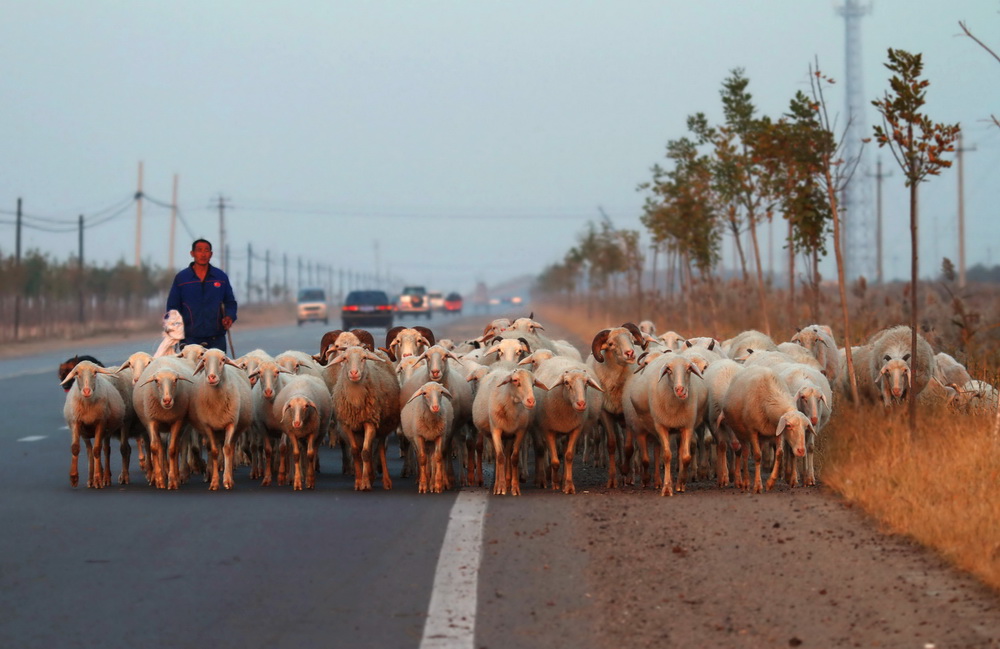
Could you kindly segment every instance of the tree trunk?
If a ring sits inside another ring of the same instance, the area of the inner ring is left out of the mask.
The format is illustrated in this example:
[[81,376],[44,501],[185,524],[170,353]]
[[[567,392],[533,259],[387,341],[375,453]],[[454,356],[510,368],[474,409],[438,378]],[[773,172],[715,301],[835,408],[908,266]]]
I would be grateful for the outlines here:
[[841,234],[838,199],[828,163],[824,169],[828,199],[830,204],[833,224],[834,244],[838,278],[838,284],[844,333],[844,341],[846,361],[851,397],[854,403],[858,402],[857,380],[854,369],[853,356],[851,348],[851,337],[849,315],[847,303],[845,272],[841,241]]
[[792,220],[789,217],[788,222],[788,285],[789,289],[788,294],[788,326],[798,328],[796,315],[795,294],[795,253],[792,238],[794,233]]
[[813,322],[823,322],[820,315],[820,288],[821,280],[819,272],[819,252],[815,248],[812,253],[812,278],[811,289],[812,299],[811,309],[813,318]]
[[749,276],[745,256],[740,239],[740,230],[738,221],[736,217],[736,207],[730,207],[728,219],[730,224],[730,228],[733,236],[737,252],[738,252],[742,275],[744,284],[749,284]]
[[764,288],[763,271],[756,226],[756,219],[749,213],[748,218],[750,229],[756,266],[757,282],[757,291],[763,322],[764,334],[771,335],[768,307]]
[[[910,186],[910,222],[912,254],[911,259],[911,316],[910,320],[911,332],[911,376],[919,370],[926,371],[930,368],[919,368],[920,359],[917,354],[918,292],[919,255],[918,240],[918,183],[912,182]],[[917,402],[916,395],[908,391],[910,430],[911,438],[917,434]]]

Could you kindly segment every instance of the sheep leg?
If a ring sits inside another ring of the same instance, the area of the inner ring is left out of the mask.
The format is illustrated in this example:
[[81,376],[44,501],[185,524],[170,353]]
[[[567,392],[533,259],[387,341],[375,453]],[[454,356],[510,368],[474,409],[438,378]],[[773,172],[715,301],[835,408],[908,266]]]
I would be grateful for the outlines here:
[[575,494],[575,485],[573,479],[573,464],[576,446],[579,438],[582,433],[583,425],[571,431],[568,438],[564,455],[564,474],[562,484],[562,490],[564,494]]
[[445,472],[445,457],[446,453],[444,436],[443,435],[435,441],[433,460],[434,459],[432,493],[442,493],[448,485]]
[[605,433],[605,438],[608,455],[608,479],[606,484],[606,488],[611,488],[617,486],[616,467],[616,438],[615,429],[611,415],[606,411],[602,409],[600,416],[600,421]]
[[284,486],[288,484],[289,458],[288,437],[282,434],[279,440],[278,447],[278,458],[277,481],[277,486]]
[[110,463],[110,447],[111,439],[110,434],[105,433],[102,437],[100,448],[103,455],[103,467],[101,473],[101,479],[102,487],[110,486],[112,482]]
[[[388,490],[392,489],[393,483],[391,478],[387,461],[387,438],[383,437],[375,440],[379,452],[383,489]],[[412,454],[415,462],[415,452],[411,451]]]
[[622,425],[620,428],[622,435],[621,441],[622,445],[621,464],[620,469],[622,485],[634,485],[634,473],[632,465],[633,457],[635,449],[634,435],[632,430]]
[[476,430],[474,452],[475,474],[475,485],[481,487],[485,485],[483,470],[483,461],[485,438],[483,431]]
[[429,470],[427,453],[426,448],[427,441],[418,437],[416,443],[412,444],[416,453],[417,459],[418,493],[429,493]]
[[[555,433],[551,431],[544,431],[544,445],[536,445],[535,449],[536,453],[536,463],[544,463],[544,454],[548,453],[548,476],[553,490],[557,490],[561,488],[560,464],[561,463],[557,448],[556,442]],[[543,479],[540,488],[545,488],[545,471],[541,473]]]
[[672,456],[670,446],[669,433],[669,429],[659,424],[655,424],[655,431],[663,453],[663,480],[661,492],[661,496],[673,496],[671,472],[671,464]]
[[716,478],[717,486],[721,488],[729,486],[729,471],[727,457],[728,444],[720,430],[715,442],[716,450]]
[[692,427],[685,427],[680,429],[680,435],[678,452],[679,458],[677,481],[675,490],[678,492],[684,492],[686,488],[686,482],[692,459],[690,450],[693,431]]
[[[783,457],[783,444],[779,442],[775,444],[774,455],[774,463],[771,474],[766,484],[766,490],[770,492],[778,479]],[[792,457],[790,462],[794,464],[794,457]]]
[[292,449],[292,464],[294,467],[294,475],[292,483],[293,490],[303,490],[303,479],[301,463],[302,455],[299,440],[295,435],[287,435],[289,441],[290,441]]
[[753,491],[756,494],[763,492],[761,477],[761,472],[762,454],[758,434],[754,431],[751,435],[751,446],[755,464],[755,473]]
[[351,456],[353,460],[355,481],[355,490],[361,490],[364,473],[362,462],[361,445],[358,439],[358,434],[350,430],[346,432],[347,439],[345,440],[349,445],[351,452]]
[[804,482],[804,486],[815,486],[816,482],[814,468],[814,457],[815,437],[815,433],[807,433],[807,442],[806,446],[807,452],[805,457]]
[[518,469],[520,465],[520,453],[526,430],[520,429],[515,434],[511,447],[510,463],[513,468],[510,478],[511,483],[510,490],[511,495],[517,496],[521,495],[520,488],[520,477]]
[[224,453],[224,472],[223,485],[228,491],[235,487],[233,474],[236,448],[236,432],[235,423],[231,423],[225,428],[225,433],[223,449]]
[[71,487],[77,487],[79,480],[79,473],[78,469],[80,445],[80,428],[77,422],[71,423],[71,462],[69,472],[69,476]]
[[87,479],[87,488],[94,488],[94,465],[92,439],[90,438],[84,437],[84,442],[86,447],[87,455],[88,474]]
[[169,436],[169,443],[167,451],[169,458],[169,466],[167,488],[173,490],[179,489],[180,479],[180,475],[179,460],[184,420],[178,420],[171,425]]
[[494,428],[491,432],[491,437],[494,454],[495,473],[493,495],[506,495],[507,490],[506,485],[506,466],[507,458],[502,437],[502,430],[498,428]]
[[265,433],[264,442],[264,457],[263,476],[261,486],[268,486],[271,484],[273,477],[273,472],[274,450],[273,442],[269,434]]
[[129,470],[131,451],[131,447],[126,430],[123,428],[120,434],[120,450],[122,467],[118,479],[118,484],[129,484]]
[[634,435],[635,442],[638,447],[639,453],[640,475],[641,481],[643,488],[648,487],[651,481],[650,470],[650,463],[649,440],[647,434],[641,432]]
[[219,476],[219,449],[214,432],[210,429],[206,433],[202,435],[203,442],[207,440],[209,448],[209,467],[210,479],[209,490],[218,490],[220,481]]
[[375,428],[373,424],[369,423],[364,423],[363,440],[361,451],[362,469],[362,477],[360,490],[364,491],[368,491],[372,490],[372,484],[374,480],[374,471],[372,453],[372,449],[375,439]]

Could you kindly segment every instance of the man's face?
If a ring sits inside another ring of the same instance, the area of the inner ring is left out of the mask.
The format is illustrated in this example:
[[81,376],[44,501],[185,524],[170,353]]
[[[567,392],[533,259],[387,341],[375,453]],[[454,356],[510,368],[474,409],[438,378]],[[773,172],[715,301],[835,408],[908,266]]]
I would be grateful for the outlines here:
[[210,261],[212,257],[212,251],[209,245],[200,241],[191,252],[191,255],[197,265],[207,265]]

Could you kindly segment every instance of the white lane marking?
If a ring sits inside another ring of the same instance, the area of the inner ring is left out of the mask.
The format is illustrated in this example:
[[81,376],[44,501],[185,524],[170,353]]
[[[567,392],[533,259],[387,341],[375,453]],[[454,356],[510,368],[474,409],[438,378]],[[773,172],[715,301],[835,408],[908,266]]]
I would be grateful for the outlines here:
[[420,649],[473,649],[475,638],[475,617],[477,605],[478,574],[481,555],[484,518],[488,500],[486,490],[460,491],[452,508],[437,567]]
[[46,439],[47,436],[41,435],[36,435],[34,436],[29,436],[21,438],[16,441],[20,442],[34,442]]

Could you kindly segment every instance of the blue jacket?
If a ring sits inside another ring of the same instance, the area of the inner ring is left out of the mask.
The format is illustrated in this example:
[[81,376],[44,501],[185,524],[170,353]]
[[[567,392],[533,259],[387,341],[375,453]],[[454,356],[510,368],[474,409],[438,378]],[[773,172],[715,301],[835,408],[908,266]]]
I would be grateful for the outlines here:
[[178,272],[174,279],[167,299],[166,310],[175,309],[181,313],[184,323],[186,339],[215,337],[226,333],[221,322],[220,304],[224,305],[226,315],[235,322],[237,318],[237,305],[229,278],[222,270],[210,265],[203,283],[195,274],[192,263],[188,267]]

